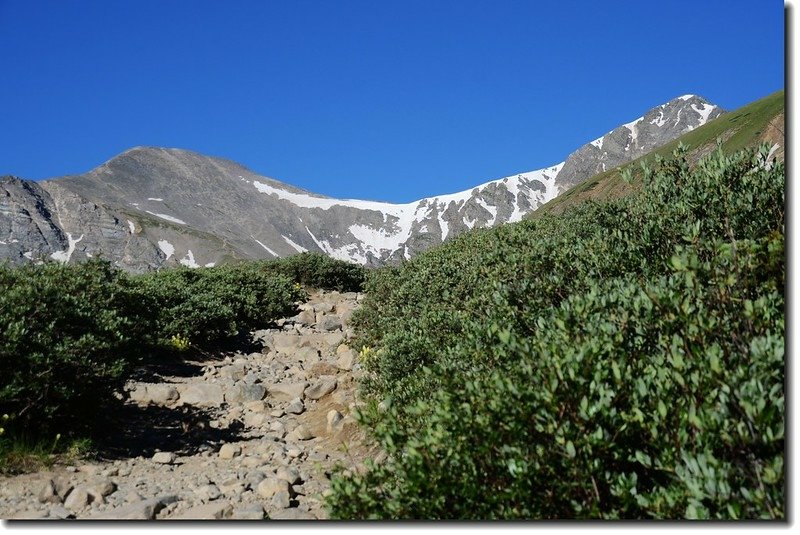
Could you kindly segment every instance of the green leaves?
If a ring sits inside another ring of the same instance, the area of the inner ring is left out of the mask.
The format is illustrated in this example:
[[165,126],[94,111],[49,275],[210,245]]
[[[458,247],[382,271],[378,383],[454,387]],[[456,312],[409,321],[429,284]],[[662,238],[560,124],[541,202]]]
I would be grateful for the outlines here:
[[162,340],[166,341],[175,336],[184,336],[194,343],[215,343],[235,335],[242,330],[258,328],[293,310],[294,302],[302,296],[302,291],[297,289],[289,278],[257,269],[250,265],[238,265],[196,269],[182,268],[169,270],[132,277],[131,282],[140,299],[152,310],[157,332]]
[[376,271],[367,281],[367,298],[357,318],[359,339],[381,355],[370,365],[367,392],[379,399],[390,396],[396,403],[372,423],[378,440],[393,452],[394,462],[353,478],[350,486],[338,486],[331,500],[332,515],[339,518],[782,518],[784,514],[784,310],[783,166],[761,167],[751,151],[733,155],[714,153],[690,169],[684,153],[645,172],[645,189],[638,195],[601,205],[587,204],[565,214],[463,235],[399,267]]
[[141,345],[149,340],[149,325],[136,300],[132,298],[123,275],[104,262],[94,261],[78,266],[45,265],[14,268],[0,267],[0,402],[0,412],[20,415],[10,432],[23,431],[34,436],[52,432],[81,433],[97,424],[97,408],[110,401],[113,390],[142,351]]
[[305,295],[287,276],[246,265],[228,267],[170,270],[131,277],[98,260],[77,265],[29,265],[12,269],[0,265],[0,412],[20,414],[14,426],[34,436],[54,431],[77,434],[90,432],[100,420],[98,408],[114,402],[113,393],[134,365],[140,363],[171,339],[182,341],[182,345],[217,342],[246,329],[259,328],[294,310],[294,303]]

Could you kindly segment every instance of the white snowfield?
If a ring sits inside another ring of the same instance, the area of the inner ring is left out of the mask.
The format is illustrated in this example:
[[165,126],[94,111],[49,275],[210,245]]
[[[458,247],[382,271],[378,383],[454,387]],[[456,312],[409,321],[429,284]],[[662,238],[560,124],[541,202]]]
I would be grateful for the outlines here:
[[[482,215],[483,220],[463,215],[461,222],[468,228],[474,228],[481,220],[481,227],[520,221],[527,214],[560,194],[555,180],[566,162],[561,162],[549,167],[493,180],[464,191],[425,198],[402,204],[353,199],[338,199],[284,189],[281,184],[239,177],[264,194],[309,210],[328,210],[339,207],[378,212],[382,215],[383,224],[377,227],[359,223],[350,225],[347,231],[356,242],[343,246],[335,246],[330,242],[337,237],[327,235],[325,230],[304,225],[308,236],[319,249],[332,257],[362,263],[368,262],[368,253],[380,258],[403,250],[403,256],[408,257],[407,244],[413,233],[420,232],[424,225],[425,232],[435,233],[437,222],[442,242],[451,234],[452,212],[458,213],[469,203]],[[500,215],[500,209],[482,196],[486,191],[504,190],[513,196],[513,212]],[[639,126],[645,120],[643,116],[621,126],[630,131],[625,151],[637,148],[639,141]],[[699,117],[699,125],[705,124],[716,106],[704,103],[699,104],[692,103],[690,107]],[[283,240],[296,251],[302,252],[308,249],[283,235]],[[609,132],[589,143],[601,151]],[[649,123],[661,127],[667,123],[663,112]],[[672,100],[689,101],[697,96],[688,94]],[[256,242],[271,254],[278,256],[274,251],[253,237]],[[449,224],[443,215],[448,212]],[[667,103],[660,107],[666,109]]]
[[[360,243],[360,247],[351,245],[336,247],[318,231],[305,227],[306,231],[320,250],[335,258],[362,263],[367,263],[367,252],[377,257],[403,249],[405,243],[424,221],[432,219],[438,220],[442,241],[449,235],[450,229],[443,215],[453,205],[458,211],[467,201],[474,199],[476,204],[490,214],[487,225],[520,221],[529,210],[522,210],[520,206],[526,204],[534,209],[556,196],[555,178],[565,163],[561,162],[551,167],[494,180],[465,191],[425,198],[409,203],[399,204],[351,199],[337,199],[305,193],[292,192],[257,180],[252,181],[253,186],[261,193],[272,195],[297,207],[311,209],[329,210],[335,207],[343,207],[380,212],[385,225],[377,228],[361,224],[351,225],[348,229],[351,236]],[[498,187],[502,187],[514,196],[514,212],[506,219],[498,222],[498,209],[481,198],[481,194],[488,188]],[[299,252],[308,250],[283,235],[286,243]],[[462,221],[469,228],[473,228],[477,221],[465,216]],[[267,252],[275,253],[265,245],[256,240]]]

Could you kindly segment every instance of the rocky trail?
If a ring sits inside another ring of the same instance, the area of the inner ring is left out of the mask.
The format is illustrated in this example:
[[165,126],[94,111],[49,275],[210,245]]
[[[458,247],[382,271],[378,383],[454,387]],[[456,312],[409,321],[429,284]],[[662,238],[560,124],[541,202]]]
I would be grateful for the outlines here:
[[348,323],[361,298],[361,294],[318,291],[299,307],[299,315],[277,321],[277,327],[250,333],[249,349],[142,368],[124,387],[125,407],[118,418],[118,428],[99,449],[99,459],[70,466],[57,465],[46,471],[15,476],[0,476],[0,519],[326,519],[323,501],[333,467],[338,464],[354,469],[377,452],[370,447],[351,414],[356,406],[356,381],[361,372],[354,351],[346,344],[353,334]]

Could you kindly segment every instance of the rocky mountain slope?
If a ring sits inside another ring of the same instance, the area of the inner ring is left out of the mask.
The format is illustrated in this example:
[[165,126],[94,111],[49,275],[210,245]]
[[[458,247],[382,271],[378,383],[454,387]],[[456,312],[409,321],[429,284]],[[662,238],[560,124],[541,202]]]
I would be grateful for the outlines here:
[[405,204],[329,198],[304,191],[255,173],[234,162],[177,149],[139,147],[131,149],[83,175],[69,176],[36,183],[13,177],[0,177],[0,259],[18,263],[51,259],[67,263],[100,256],[129,271],[143,271],[171,265],[209,266],[232,260],[282,257],[307,250],[322,252],[333,257],[373,266],[400,261],[466,230],[515,222],[578,183],[639,157],[724,113],[722,109],[695,95],[683,95],[581,147],[561,162],[546,168],[486,182],[467,191],[431,197]]

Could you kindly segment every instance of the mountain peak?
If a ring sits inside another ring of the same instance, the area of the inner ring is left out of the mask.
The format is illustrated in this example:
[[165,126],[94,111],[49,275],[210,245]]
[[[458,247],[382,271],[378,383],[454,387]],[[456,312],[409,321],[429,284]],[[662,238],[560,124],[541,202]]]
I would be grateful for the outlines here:
[[[496,226],[517,221],[577,183],[636,158],[719,115],[723,111],[696,95],[684,95],[653,109],[575,151],[558,164],[489,181],[459,192],[434,196],[403,204],[325,197],[264,177],[233,161],[184,149],[136,145],[87,173],[43,182],[41,191],[15,189],[11,196],[27,199],[26,210],[39,206],[46,207],[30,234],[46,236],[46,241],[10,245],[0,257],[20,261],[45,256],[75,260],[101,255],[117,261],[120,266],[137,271],[178,264],[207,265],[229,260],[282,257],[304,251],[319,251],[333,257],[374,266],[399,262],[470,229]],[[7,245],[13,242],[0,236]]]

